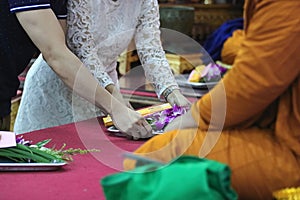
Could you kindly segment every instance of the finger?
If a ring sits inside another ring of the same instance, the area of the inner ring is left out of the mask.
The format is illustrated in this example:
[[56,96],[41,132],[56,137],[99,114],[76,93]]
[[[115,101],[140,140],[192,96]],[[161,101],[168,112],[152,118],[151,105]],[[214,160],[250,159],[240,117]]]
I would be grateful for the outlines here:
[[143,126],[144,123],[144,119],[139,119],[135,124],[138,126]]
[[129,140],[136,140],[134,141],[141,139],[138,137],[133,136],[129,135],[126,135],[126,138]]
[[148,135],[152,135],[153,131],[153,130],[151,126],[148,122],[144,122],[143,125],[148,134]]
[[134,137],[133,135],[133,140],[139,140],[141,138],[137,137]]
[[128,135],[127,138],[130,139],[136,140],[140,138],[148,138],[152,136],[152,128],[150,124],[143,118],[140,118],[127,132],[126,134]]
[[138,132],[139,131],[133,131],[131,132],[126,133],[126,138],[130,140],[137,140],[141,137],[137,136]]
[[144,123],[142,125],[137,127],[137,132],[135,133],[137,133],[139,138],[148,138],[152,136],[152,130],[151,126],[148,125]]
[[134,125],[133,126],[133,127],[127,131],[126,136],[127,134],[127,139],[136,140],[137,140],[142,137],[143,133],[143,131],[140,127],[142,126],[137,124],[136,124]]
[[140,138],[141,136],[141,132],[139,128],[137,127],[139,126],[134,126],[134,128],[130,131],[130,135],[134,137],[135,138]]
[[131,135],[126,134],[126,138],[129,140],[133,140],[133,136]]
[[142,126],[139,128],[143,128],[148,132],[152,132],[152,128],[150,124],[143,118],[143,119],[139,121],[139,125]]

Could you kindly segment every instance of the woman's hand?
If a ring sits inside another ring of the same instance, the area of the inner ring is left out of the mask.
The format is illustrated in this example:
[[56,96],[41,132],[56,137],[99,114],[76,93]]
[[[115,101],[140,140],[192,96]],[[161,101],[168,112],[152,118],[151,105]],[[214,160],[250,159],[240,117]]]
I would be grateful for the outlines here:
[[197,124],[192,116],[191,111],[189,110],[184,114],[176,118],[172,121],[165,127],[164,132],[169,132],[167,131],[182,129],[193,128],[197,128],[198,126]]
[[127,138],[136,140],[142,138],[148,138],[153,136],[152,133],[152,129],[150,125],[141,115],[141,114],[135,111],[134,110],[129,102],[124,100],[124,99],[119,89],[117,89],[113,84],[106,86],[106,90],[111,93],[114,98],[117,99],[120,104],[116,105],[112,105],[112,113],[110,113],[111,116],[114,124],[121,132],[127,135]]
[[152,131],[151,125],[141,116],[141,114],[121,104],[119,104],[119,106],[112,110],[112,113],[110,113],[112,119],[115,126],[123,133],[127,135],[127,138],[132,138],[135,140],[142,138],[149,138],[153,136]]
[[166,100],[173,106],[174,105],[180,106],[189,107],[191,106],[191,102],[185,97],[182,94],[179,89],[173,89],[171,93],[166,96]]

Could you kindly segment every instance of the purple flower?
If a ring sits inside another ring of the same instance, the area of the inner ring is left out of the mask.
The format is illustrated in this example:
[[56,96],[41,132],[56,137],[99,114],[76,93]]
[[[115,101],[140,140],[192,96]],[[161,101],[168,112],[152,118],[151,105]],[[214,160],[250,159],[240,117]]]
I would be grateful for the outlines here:
[[202,78],[206,78],[207,81],[211,81],[209,80],[214,79],[220,78],[222,74],[223,68],[221,70],[221,67],[219,65],[210,63],[210,64],[207,65],[202,72],[201,75]]
[[155,128],[156,130],[160,130],[164,128],[165,124],[164,122],[158,121],[156,122],[155,123]]
[[221,75],[225,74],[227,72],[228,68],[226,68],[220,65],[216,64],[218,67],[221,73]]
[[164,129],[167,125],[177,117],[183,114],[187,111],[188,108],[186,107],[182,107],[175,105],[172,108],[162,111],[152,114],[146,117],[146,119],[150,125],[151,125],[155,132],[156,131],[160,131]]
[[23,136],[20,136],[16,137],[16,143],[18,144],[27,145],[25,146],[30,146],[31,145],[31,141],[28,141],[23,138]]

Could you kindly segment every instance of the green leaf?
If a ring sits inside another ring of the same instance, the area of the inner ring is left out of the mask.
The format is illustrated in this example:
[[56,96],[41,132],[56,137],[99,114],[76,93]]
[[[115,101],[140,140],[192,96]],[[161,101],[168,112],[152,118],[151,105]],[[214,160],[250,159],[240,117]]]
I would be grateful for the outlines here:
[[50,142],[51,140],[52,139],[47,139],[42,141],[41,141],[35,144],[38,148],[40,148],[44,146]]

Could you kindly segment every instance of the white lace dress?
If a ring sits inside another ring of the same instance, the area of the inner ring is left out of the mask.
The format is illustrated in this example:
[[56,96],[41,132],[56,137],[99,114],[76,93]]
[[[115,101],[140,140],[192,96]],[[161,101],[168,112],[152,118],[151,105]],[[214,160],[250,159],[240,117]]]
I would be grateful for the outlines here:
[[[68,30],[67,41],[70,48],[82,61],[98,81],[100,85],[104,87],[111,83],[118,84],[116,68],[117,58],[128,46],[132,39],[134,39],[139,57],[149,82],[153,83],[158,97],[167,86],[178,87],[170,68],[161,45],[159,25],[159,10],[157,0],[71,0],[68,4]],[[26,78],[23,95],[15,123],[14,130],[17,134],[92,118],[100,115],[100,111],[87,101],[76,95],[68,88],[64,84],[41,57],[40,55],[29,71]]]

